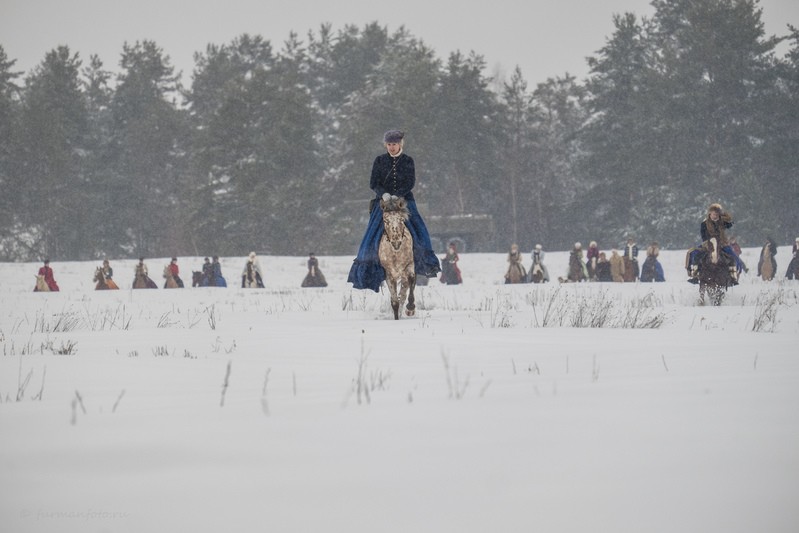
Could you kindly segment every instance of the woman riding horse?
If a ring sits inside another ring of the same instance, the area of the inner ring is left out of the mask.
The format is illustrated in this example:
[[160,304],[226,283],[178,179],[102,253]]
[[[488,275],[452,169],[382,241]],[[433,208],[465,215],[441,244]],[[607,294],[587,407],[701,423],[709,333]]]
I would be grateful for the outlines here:
[[637,258],[639,251],[637,245],[632,237],[628,237],[622,256],[624,264],[623,278],[625,282],[635,282],[639,277],[639,267]]
[[777,269],[776,255],[777,253],[777,243],[769,236],[761,250],[758,265],[757,275],[761,277],[763,281],[772,281],[776,275]]
[[264,288],[262,268],[255,252],[251,251],[245,263],[242,273],[242,288]]
[[[47,288],[47,292],[51,291],[56,292],[60,290],[59,287],[54,278],[54,273],[52,269],[49,265],[51,260],[45,258],[44,264],[39,270],[37,276],[41,276]],[[33,292],[40,292],[45,288],[38,282]]]
[[147,267],[144,263],[144,258],[140,256],[139,262],[135,267],[134,281],[132,287],[135,289],[156,289],[157,287],[156,283],[149,277]]
[[573,282],[580,282],[588,280],[588,274],[586,264],[582,261],[583,254],[581,244],[580,242],[576,242],[569,256],[569,268],[566,280],[562,281]]
[[529,273],[530,279],[532,283],[541,283],[549,281],[549,276],[547,268],[543,261],[544,261],[545,253],[542,248],[542,244],[536,244],[531,254],[532,262]]
[[507,261],[509,265],[504,277],[506,284],[526,283],[527,279],[527,274],[522,262],[522,257],[518,245],[513,243],[508,254]]
[[665,282],[664,272],[661,263],[657,260],[660,251],[658,243],[654,242],[647,247],[647,256],[641,268],[640,279],[641,282]]
[[699,254],[704,251],[709,253],[708,244],[715,237],[719,248],[716,252],[723,256],[725,262],[729,264],[730,275],[734,286],[738,284],[738,274],[743,268],[743,264],[732,249],[727,238],[725,230],[732,227],[733,221],[731,214],[724,212],[721,205],[715,202],[709,206],[707,215],[700,225],[700,233],[702,245],[691,250],[688,254],[688,262],[686,266],[689,270],[689,283],[699,283]]
[[301,283],[301,287],[305,288],[314,287],[327,287],[326,278],[319,268],[319,263],[314,252],[309,253],[309,258],[307,262],[307,267],[308,271],[306,276]]
[[387,201],[392,195],[406,200],[409,217],[406,224],[413,238],[414,267],[417,276],[436,277],[441,270],[439,260],[432,248],[429,233],[418,210],[412,190],[416,181],[414,160],[403,152],[405,134],[398,130],[390,130],[384,134],[383,143],[387,153],[379,155],[374,159],[370,180],[370,188],[375,192],[375,197],[370,203],[370,216],[367,228],[356,257],[348,275],[348,281],[357,289],[370,289],[378,292],[381,284],[386,278],[385,272],[379,261],[378,249],[383,233],[383,213],[378,201],[382,200]]
[[110,266],[109,262],[107,259],[103,261],[103,265],[96,268],[95,274],[93,279],[96,283],[95,290],[118,290],[119,288],[113,280],[112,278],[113,274],[113,270]]
[[459,256],[458,256],[455,242],[451,242],[448,247],[447,251],[442,261],[442,274],[440,278],[440,282],[445,284],[454,285],[462,283],[462,274],[458,266]]
[[795,279],[799,281],[799,237],[797,237],[793,246],[792,257],[785,275],[786,279],[791,280]]
[[164,288],[184,288],[184,283],[179,275],[179,268],[177,264],[177,257],[172,257],[170,263],[166,267],[164,272],[165,282]]

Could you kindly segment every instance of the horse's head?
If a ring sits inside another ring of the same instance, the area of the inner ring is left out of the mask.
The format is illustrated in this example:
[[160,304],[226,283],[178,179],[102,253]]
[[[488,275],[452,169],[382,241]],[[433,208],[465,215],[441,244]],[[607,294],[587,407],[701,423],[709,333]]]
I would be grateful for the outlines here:
[[404,198],[395,196],[391,196],[386,200],[380,199],[380,205],[385,215],[385,211],[403,211],[407,214],[407,202]]
[[387,200],[381,200],[380,204],[383,211],[383,215],[384,231],[387,239],[395,249],[399,249],[400,246],[406,233],[406,228],[405,223],[409,217],[406,199],[392,196]]
[[35,274],[36,280],[36,290],[42,292],[49,292],[50,288],[47,283],[44,275]]
[[104,282],[104,277],[102,267],[96,267],[96,268],[93,279],[94,282],[100,282],[102,279]]

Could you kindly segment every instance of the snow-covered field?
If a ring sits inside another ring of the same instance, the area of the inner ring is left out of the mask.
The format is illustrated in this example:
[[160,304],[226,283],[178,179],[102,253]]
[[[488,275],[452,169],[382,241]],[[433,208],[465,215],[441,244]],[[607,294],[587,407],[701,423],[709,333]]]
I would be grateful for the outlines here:
[[[304,257],[260,257],[266,273],[266,290],[238,289],[244,257],[221,260],[229,289],[130,290],[134,261],[112,261],[121,291],[94,292],[91,280],[96,262],[52,263],[61,293],[31,293],[38,264],[0,264],[0,531],[7,532],[571,532],[799,532],[799,282],[782,280],[791,250],[782,245],[778,257],[780,281],[764,282],[755,278],[758,250],[748,248],[742,256],[751,269],[720,307],[697,306],[698,288],[685,282],[684,251],[661,252],[667,283],[503,285],[505,254],[461,254],[464,285],[443,286],[435,280],[417,290],[417,317],[391,320],[387,294],[352,290],[345,281],[352,257],[320,257],[320,266],[330,284],[326,289],[299,289],[305,270]],[[546,260],[553,278],[566,272],[567,252],[551,252]],[[188,283],[201,258],[183,258],[178,262]],[[157,282],[167,258],[147,260]]]

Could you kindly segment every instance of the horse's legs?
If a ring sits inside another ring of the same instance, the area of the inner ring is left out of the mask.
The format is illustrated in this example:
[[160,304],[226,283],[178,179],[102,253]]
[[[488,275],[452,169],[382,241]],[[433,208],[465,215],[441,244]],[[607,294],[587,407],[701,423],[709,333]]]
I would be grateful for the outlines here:
[[408,288],[406,311],[406,316],[413,316],[415,313],[415,297],[416,275],[417,274],[413,273],[408,276]]
[[392,296],[391,300],[391,304],[395,320],[399,320],[399,300],[394,296]]
[[400,302],[399,297],[397,291],[397,280],[387,273],[386,282],[389,290],[392,309],[393,311],[395,320],[399,320],[399,310]]

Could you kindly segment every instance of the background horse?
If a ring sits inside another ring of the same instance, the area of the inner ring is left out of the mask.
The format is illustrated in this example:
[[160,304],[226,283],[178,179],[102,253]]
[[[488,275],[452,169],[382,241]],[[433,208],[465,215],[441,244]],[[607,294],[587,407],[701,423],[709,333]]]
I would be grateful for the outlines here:
[[163,276],[166,280],[165,283],[164,288],[179,288],[179,285],[175,279],[173,274],[169,266],[170,265],[166,265],[163,272]]
[[509,266],[508,271],[505,277],[505,283],[508,284],[527,283],[527,275],[525,270],[523,266],[520,261],[513,261]]
[[198,271],[192,271],[192,287],[198,287],[202,286],[203,277],[202,272]]
[[710,298],[711,304],[715,306],[720,305],[729,286],[734,285],[735,281],[730,273],[730,269],[735,267],[734,261],[720,252],[716,238],[712,238],[708,241],[698,257],[698,271],[700,298],[700,303],[704,306],[706,293]]
[[568,274],[566,279],[559,278],[560,281],[573,282],[581,282],[587,280],[587,269],[581,258],[580,254],[573,252],[570,253]]
[[94,276],[93,281],[96,282],[95,290],[118,290],[119,288],[113,280],[106,278],[103,271],[102,267],[97,267]]
[[530,282],[535,284],[542,283],[544,279],[544,271],[539,263],[534,263],[531,267],[529,276],[530,278]]
[[47,283],[44,275],[35,275],[36,279],[36,284],[33,292],[51,292],[50,288]]
[[157,287],[154,281],[147,276],[144,272],[137,268],[136,271],[132,288],[135,289],[156,289]]
[[264,286],[257,271],[253,266],[253,261],[247,261],[245,268],[245,273],[243,276],[242,284],[242,288],[263,288]]
[[786,279],[791,280],[799,280],[799,255],[793,257],[790,263],[786,272]]
[[623,259],[624,266],[623,279],[624,282],[634,282],[638,276],[638,267],[637,262],[635,262],[630,258],[625,256]]
[[763,281],[769,281],[773,280],[776,273],[776,265],[774,260],[771,241],[766,243],[761,250],[759,266],[759,273]]
[[[406,201],[402,198],[393,197],[388,200],[379,202],[383,211],[384,234],[379,243],[378,252],[379,261],[386,274],[386,280],[391,298],[391,303],[395,320],[399,320],[399,308],[407,297],[406,316],[413,316],[415,312],[415,302],[414,291],[416,283],[416,277],[414,265],[413,238],[405,223],[409,216]],[[398,293],[398,284],[400,288]]]

